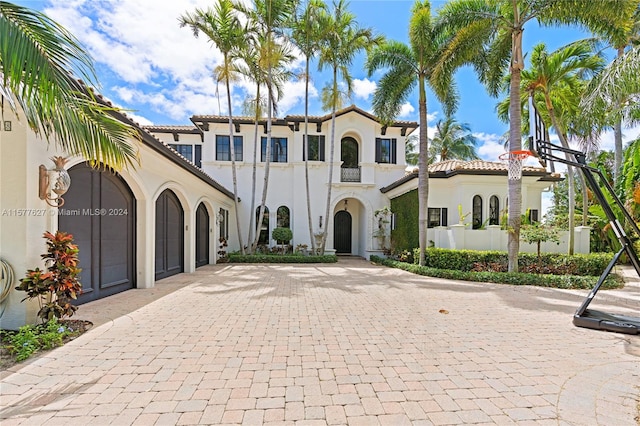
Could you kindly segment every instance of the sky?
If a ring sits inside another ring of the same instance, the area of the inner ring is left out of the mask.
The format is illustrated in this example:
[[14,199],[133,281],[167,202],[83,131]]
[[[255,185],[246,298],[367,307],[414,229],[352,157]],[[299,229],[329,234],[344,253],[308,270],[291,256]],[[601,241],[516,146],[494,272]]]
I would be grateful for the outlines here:
[[[184,13],[211,6],[214,0],[14,0],[18,4],[42,11],[65,27],[78,38],[94,59],[99,83],[98,91],[116,105],[126,109],[128,115],[142,125],[190,125],[190,117],[195,114],[227,115],[225,86],[216,87],[212,75],[213,68],[221,62],[221,54],[202,36],[196,39],[190,29],[179,27],[178,18]],[[496,99],[490,98],[471,68],[462,68],[455,77],[460,95],[460,106],[454,117],[460,122],[467,123],[480,143],[477,150],[482,159],[494,161],[504,152],[502,137],[509,127],[499,120],[495,112]],[[413,0],[351,0],[349,9],[354,13],[360,26],[373,28],[375,32],[388,38],[408,42],[408,25]],[[589,36],[577,28],[541,29],[532,21],[525,28],[523,42],[525,54],[538,42],[545,42],[550,52],[568,43]],[[369,77],[362,66],[366,57],[363,53],[356,58],[351,69],[354,93],[351,103],[371,112],[371,99],[381,72]],[[304,81],[287,82],[277,115],[304,114]],[[328,72],[313,72],[317,68],[313,63],[310,110],[311,115],[323,115],[328,112],[321,109],[319,95],[322,88],[330,79]],[[242,101],[256,92],[251,82],[241,81],[232,86],[233,113],[240,116]],[[443,117],[442,109],[432,92],[428,92],[429,134],[433,134],[436,122]],[[399,119],[418,121],[417,90],[405,106]],[[613,135],[609,132],[601,137],[601,149],[613,150]],[[640,136],[640,127],[624,130],[625,142]],[[291,66],[292,71],[300,73],[304,70],[304,59],[300,57]],[[447,0],[432,0],[432,9],[440,8]]]

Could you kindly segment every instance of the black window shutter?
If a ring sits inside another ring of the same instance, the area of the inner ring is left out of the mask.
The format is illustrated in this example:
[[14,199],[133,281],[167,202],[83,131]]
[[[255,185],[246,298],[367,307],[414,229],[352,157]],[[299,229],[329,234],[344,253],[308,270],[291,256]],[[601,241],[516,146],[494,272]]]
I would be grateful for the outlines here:
[[302,161],[304,161],[306,160],[307,150],[306,135],[303,135],[303,156]]
[[325,137],[326,136],[322,135],[320,136],[319,137],[319,148],[318,146],[319,154],[319,161],[325,161]]
[[194,162],[196,166],[201,167],[202,147],[201,145],[195,145]]
[[441,213],[441,226],[448,226],[448,209],[446,208],[442,208]]
[[261,139],[261,161],[264,162],[265,162],[266,156],[266,148],[267,138],[263,137]]
[[391,164],[396,164],[397,159],[396,155],[396,151],[397,141],[395,138],[391,140]]
[[381,159],[381,140],[380,138],[376,138],[375,141],[375,161],[376,163],[380,163]]

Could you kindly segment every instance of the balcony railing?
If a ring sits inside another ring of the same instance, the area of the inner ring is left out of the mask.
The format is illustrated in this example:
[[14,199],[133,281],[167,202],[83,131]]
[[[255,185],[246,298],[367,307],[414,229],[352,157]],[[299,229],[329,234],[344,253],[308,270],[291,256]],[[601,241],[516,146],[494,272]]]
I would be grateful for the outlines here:
[[360,167],[341,167],[341,182],[361,182],[361,171]]

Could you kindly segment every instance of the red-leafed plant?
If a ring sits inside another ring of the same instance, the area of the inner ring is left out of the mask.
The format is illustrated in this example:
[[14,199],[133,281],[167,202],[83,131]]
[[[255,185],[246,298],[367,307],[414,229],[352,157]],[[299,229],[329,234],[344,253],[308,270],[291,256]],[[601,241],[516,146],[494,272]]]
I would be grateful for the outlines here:
[[77,267],[78,263],[78,248],[73,242],[73,238],[71,234],[58,231],[54,235],[46,231],[43,236],[46,240],[47,252],[41,256],[45,262],[46,270],[35,269],[27,271],[26,277],[20,280],[20,284],[15,290],[25,291],[27,295],[23,301],[36,298],[39,302],[40,308],[37,315],[45,322],[55,317],[59,319],[72,316],[77,309],[71,302],[82,292],[81,285],[77,277],[81,270]]

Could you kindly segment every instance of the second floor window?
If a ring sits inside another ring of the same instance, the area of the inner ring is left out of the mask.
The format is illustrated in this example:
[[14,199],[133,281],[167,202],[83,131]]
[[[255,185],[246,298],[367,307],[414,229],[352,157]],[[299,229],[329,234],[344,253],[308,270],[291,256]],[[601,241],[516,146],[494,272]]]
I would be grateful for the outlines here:
[[201,145],[181,144],[170,144],[171,147],[184,157],[195,164],[197,167],[201,167],[201,157],[202,147]]
[[[216,161],[231,161],[231,152],[228,135],[216,135]],[[235,161],[243,161],[243,140],[242,136],[234,136]]]
[[[274,162],[287,163],[287,138],[271,137],[271,146],[270,161]],[[262,137],[261,142],[261,161],[264,162],[266,161],[267,139],[266,137]]]
[[375,159],[376,163],[396,164],[396,147],[397,143],[395,139],[376,138],[375,149]]
[[[303,162],[306,158],[310,161],[325,161],[325,135],[308,135],[308,143],[304,142],[303,157]],[[304,135],[303,138],[304,141]]]

